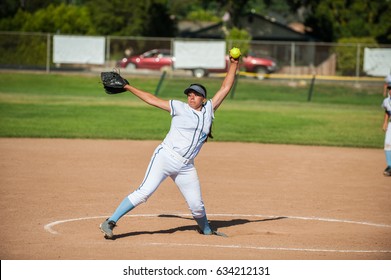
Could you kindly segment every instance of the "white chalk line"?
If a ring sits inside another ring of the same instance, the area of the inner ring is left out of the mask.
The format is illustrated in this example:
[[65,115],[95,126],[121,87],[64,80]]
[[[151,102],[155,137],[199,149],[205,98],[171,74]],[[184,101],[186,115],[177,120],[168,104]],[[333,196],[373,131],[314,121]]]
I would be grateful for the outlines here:
[[[306,248],[295,248],[273,247],[263,247],[243,245],[222,245],[200,244],[172,243],[145,243],[144,246],[166,246],[199,247],[225,248],[238,249],[267,250],[290,251],[315,252],[353,253],[391,253],[391,250],[348,250],[328,249]],[[345,223],[378,227],[391,228],[391,225],[368,222],[336,219],[332,218],[311,217],[289,216],[275,216],[252,214],[208,214],[208,217],[231,217],[262,218],[273,219],[284,218],[302,220],[307,220],[328,222]],[[92,217],[83,217],[56,221],[45,225],[44,229],[52,234],[59,234],[53,227],[60,224],[71,222],[94,219],[103,219],[108,216],[94,216]],[[126,215],[123,217],[158,217],[163,214],[133,214],[131,215]],[[175,216],[184,216],[191,217],[190,214],[177,214],[169,214]]]
[[202,247],[215,248],[242,249],[263,250],[267,250],[290,251],[313,252],[340,253],[391,253],[391,250],[342,250],[334,249],[300,248],[295,248],[273,247],[263,247],[243,245],[221,245],[199,244],[173,243],[145,243],[144,246],[164,246],[168,247],[172,246],[183,247]]
[[[263,215],[253,214],[208,214],[208,217],[234,217],[239,218],[237,217],[256,218],[266,218],[271,219],[284,218],[302,220],[308,220],[330,222],[347,223],[377,227],[382,227],[391,228],[391,225],[368,222],[335,219],[331,218],[310,217],[290,216],[286,216],[282,215],[276,216]],[[57,234],[59,233],[52,228],[55,226],[64,223],[93,219],[100,219],[107,218],[107,216],[97,216],[93,217],[85,217],[69,219],[61,220],[50,223],[45,225],[44,228],[47,231],[53,234]],[[158,217],[163,214],[130,214],[123,217]],[[184,216],[191,217],[191,214],[171,214],[178,216]]]

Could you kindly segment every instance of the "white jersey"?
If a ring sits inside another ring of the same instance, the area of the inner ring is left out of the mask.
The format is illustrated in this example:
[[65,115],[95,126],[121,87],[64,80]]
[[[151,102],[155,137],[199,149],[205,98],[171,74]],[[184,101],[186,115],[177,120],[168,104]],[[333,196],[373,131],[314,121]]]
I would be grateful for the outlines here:
[[385,83],[389,86],[391,86],[391,74],[388,74],[385,78]]
[[385,137],[384,146],[384,150],[389,151],[391,151],[391,97],[389,96],[383,100],[382,107],[383,108],[386,110],[389,116],[389,121],[386,132]]
[[383,100],[382,107],[383,108],[387,111],[390,116],[391,114],[391,97],[389,96]]
[[194,110],[186,103],[176,100],[170,100],[170,104],[172,120],[170,129],[163,142],[166,146],[177,153],[185,159],[194,159],[197,155],[205,142],[210,131],[214,115],[212,101],[208,100],[204,105],[200,111]]

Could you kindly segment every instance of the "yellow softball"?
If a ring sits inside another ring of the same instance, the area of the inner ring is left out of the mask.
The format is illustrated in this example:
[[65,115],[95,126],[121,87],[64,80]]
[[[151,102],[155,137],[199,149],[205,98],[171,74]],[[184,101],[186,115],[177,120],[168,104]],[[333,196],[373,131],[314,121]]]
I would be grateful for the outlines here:
[[235,59],[237,59],[241,54],[240,49],[235,47],[231,49],[229,53],[231,54],[229,55]]

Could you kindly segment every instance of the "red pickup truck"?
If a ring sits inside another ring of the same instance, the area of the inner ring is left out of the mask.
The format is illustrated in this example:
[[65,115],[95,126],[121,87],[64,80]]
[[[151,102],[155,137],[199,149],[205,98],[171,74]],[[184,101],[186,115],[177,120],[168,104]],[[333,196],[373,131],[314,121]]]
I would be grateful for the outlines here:
[[[173,56],[171,51],[167,49],[154,49],[138,55],[122,58],[117,64],[118,67],[130,69],[141,69],[160,70],[164,67],[175,67],[175,59]],[[242,56],[241,69],[246,72],[255,73],[255,77],[259,79],[263,79],[265,75],[277,71],[277,64],[275,60],[271,58],[250,56]],[[226,58],[226,68],[222,69],[209,69],[203,68],[185,69],[187,70],[191,70],[195,77],[203,77],[208,76],[209,73],[222,73],[227,71],[228,63],[228,55]]]

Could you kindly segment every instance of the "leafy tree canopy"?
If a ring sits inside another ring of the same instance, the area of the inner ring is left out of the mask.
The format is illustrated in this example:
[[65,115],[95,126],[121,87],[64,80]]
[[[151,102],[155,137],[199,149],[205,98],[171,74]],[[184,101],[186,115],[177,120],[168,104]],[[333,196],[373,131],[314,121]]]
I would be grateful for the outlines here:
[[391,12],[391,0],[352,0],[348,1],[344,0],[324,0],[320,1],[314,0],[287,0],[292,10],[300,10],[304,11],[304,21],[306,25],[311,27],[315,36],[324,41],[334,42],[341,38],[354,37],[373,37],[380,43],[391,43],[391,22],[389,19]]
[[237,27],[238,19],[241,14],[248,12],[255,12],[263,15],[274,14],[287,21],[299,21],[311,28],[313,36],[321,41],[335,42],[342,38],[359,37],[371,37],[376,39],[378,43],[391,43],[391,22],[389,18],[391,11],[391,0],[321,0],[177,0],[149,0],[143,1],[133,0],[21,0],[0,0],[0,29],[5,30],[74,33],[106,35],[174,37],[176,33],[176,25],[179,20],[190,19],[219,21],[227,11],[230,15],[229,28]]
[[85,0],[87,6],[91,12],[91,16],[94,23],[95,23],[98,34],[103,35],[141,36],[147,36],[170,37],[175,35],[175,22],[170,16],[166,3],[167,1],[161,0],[147,1],[125,0],[114,0],[110,1],[102,0]]
[[70,34],[95,34],[95,28],[91,21],[88,8],[84,6],[78,6],[62,4],[57,5],[51,4],[43,9],[38,9],[35,13],[30,13],[19,9],[16,14],[12,19],[5,19],[0,22],[0,28],[3,30],[15,30],[29,32],[61,33]]

